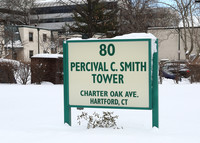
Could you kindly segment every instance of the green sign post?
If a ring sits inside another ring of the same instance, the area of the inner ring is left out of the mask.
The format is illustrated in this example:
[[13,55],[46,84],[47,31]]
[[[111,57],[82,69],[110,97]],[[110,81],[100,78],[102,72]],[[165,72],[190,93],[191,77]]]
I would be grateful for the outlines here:
[[152,44],[152,39],[120,39],[98,40],[74,40],[64,41],[63,45],[64,53],[64,62],[63,60],[64,68],[64,123],[71,125],[71,107],[84,108],[103,108],[126,109],[137,109],[152,110],[152,114],[153,122],[152,126],[159,127],[158,112],[158,52],[152,52]]

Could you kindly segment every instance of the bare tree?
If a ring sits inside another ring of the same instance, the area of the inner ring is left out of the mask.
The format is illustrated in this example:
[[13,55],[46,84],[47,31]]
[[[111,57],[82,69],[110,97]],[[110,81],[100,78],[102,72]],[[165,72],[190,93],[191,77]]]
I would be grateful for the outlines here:
[[5,35],[4,30],[4,25],[2,24],[0,24],[0,58],[4,58],[6,55],[6,53],[4,45],[5,45],[4,38],[4,33]]
[[177,12],[170,8],[166,7],[161,7],[155,6],[157,7],[152,7],[151,11],[150,12],[152,13],[152,17],[153,18],[149,19],[149,27],[177,27],[179,23],[179,16]]
[[11,52],[7,47],[8,42],[10,41],[11,44],[12,42],[12,48],[13,46],[13,45],[15,37],[14,38],[15,34],[14,28],[17,28],[12,25],[8,25],[10,26],[4,24],[3,22],[0,26],[0,58],[4,58],[9,55],[9,54],[13,56],[12,54],[13,54],[13,49],[14,51],[13,47],[11,50],[12,50]]
[[39,40],[40,38],[39,44],[40,42],[40,46],[43,51],[43,53],[50,53],[51,49],[51,37],[49,36],[46,35],[48,34],[44,34],[41,36],[40,36]]
[[[35,5],[35,1],[37,0],[0,0],[0,42],[0,57],[3,58],[9,55],[12,55],[12,60],[13,58],[14,50],[13,43],[16,43],[15,38],[17,35],[16,31],[14,30],[18,24],[25,25],[30,25],[30,16],[31,10]],[[8,42],[12,43],[11,50],[8,50],[8,48],[6,48],[6,44],[8,44]]]
[[156,0],[121,0],[121,2],[119,2],[120,10],[119,16],[120,26],[120,31],[123,35],[124,33],[137,32],[147,32],[148,27],[165,27],[174,26],[178,24],[178,20],[177,15],[174,11],[169,8],[158,6],[158,4]]
[[16,69],[15,72],[15,78],[17,82],[17,83],[26,85],[27,84],[31,82],[31,68],[30,63],[20,63]]
[[14,5],[18,6],[15,8],[23,13],[22,16],[21,22],[25,24],[26,25],[30,25],[30,20],[31,10],[34,6],[35,8],[35,1],[37,0],[14,0],[16,1],[12,1]]
[[125,34],[123,33],[138,32],[146,32],[148,25],[148,18],[149,20],[152,16],[152,14],[150,12],[150,7],[153,2],[153,0],[121,0],[121,2],[119,2],[120,10],[119,16],[120,26],[120,33]]
[[60,52],[60,50],[62,47],[62,42],[60,45],[60,39],[58,35],[58,33],[54,33],[53,35],[44,34],[40,36],[39,40],[40,48],[42,49],[43,53],[56,53]]
[[37,0],[2,0],[0,1],[1,5],[0,10],[1,15],[3,14],[2,18],[8,22],[10,22],[14,24],[19,24],[30,25],[30,18],[31,10],[35,5],[35,1]]
[[[199,28],[196,27],[200,25],[199,9],[199,5],[194,2],[196,1],[192,0],[172,0],[172,4],[168,4],[163,2],[159,2],[168,6],[174,10],[179,14],[179,16],[181,23],[180,23],[178,28],[177,29],[177,33],[180,34],[181,40],[183,41],[185,54],[186,59],[189,59],[190,55],[194,52],[196,52],[196,55],[199,56],[200,50],[200,39]],[[196,51],[193,50],[196,48]]]

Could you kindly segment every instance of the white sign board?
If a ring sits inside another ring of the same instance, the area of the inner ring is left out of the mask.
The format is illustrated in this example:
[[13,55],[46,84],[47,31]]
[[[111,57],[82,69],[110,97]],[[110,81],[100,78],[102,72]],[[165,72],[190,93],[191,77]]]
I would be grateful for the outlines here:
[[68,74],[68,78],[66,82],[68,83],[69,105],[72,107],[99,107],[122,108],[144,108],[151,109],[151,71],[151,39],[133,39],[131,40],[91,40],[67,41],[67,64],[68,68],[67,72]]

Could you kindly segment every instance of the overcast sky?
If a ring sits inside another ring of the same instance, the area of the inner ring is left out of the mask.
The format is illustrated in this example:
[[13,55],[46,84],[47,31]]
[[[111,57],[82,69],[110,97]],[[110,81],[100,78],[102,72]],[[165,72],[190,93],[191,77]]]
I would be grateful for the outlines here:
[[173,0],[159,0],[166,3],[171,4],[173,3]]

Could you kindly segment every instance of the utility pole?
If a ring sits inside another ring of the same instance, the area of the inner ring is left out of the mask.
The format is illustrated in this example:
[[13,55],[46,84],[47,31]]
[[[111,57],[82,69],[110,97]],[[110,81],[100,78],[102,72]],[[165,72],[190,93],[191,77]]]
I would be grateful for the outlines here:
[[181,37],[180,33],[181,35],[180,31],[181,33],[180,27],[178,27],[178,60],[180,60],[180,51],[181,53],[180,48]]
[[40,41],[39,37],[39,33],[40,29],[38,28],[37,27],[38,37],[38,54],[40,54],[40,42],[39,39]]
[[14,61],[14,28],[13,24],[11,24],[11,28],[12,32],[11,30],[11,35],[12,49],[12,58]]

